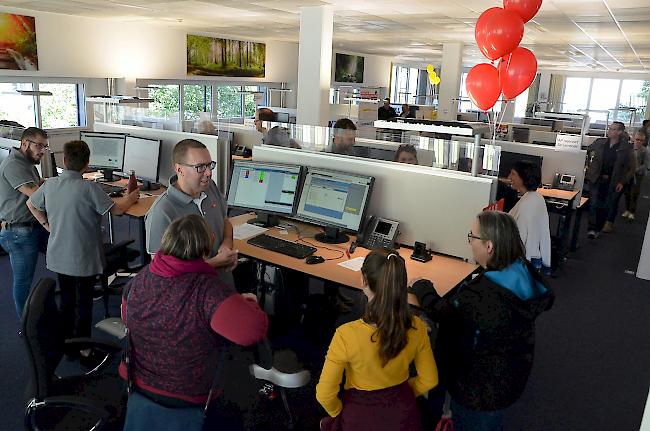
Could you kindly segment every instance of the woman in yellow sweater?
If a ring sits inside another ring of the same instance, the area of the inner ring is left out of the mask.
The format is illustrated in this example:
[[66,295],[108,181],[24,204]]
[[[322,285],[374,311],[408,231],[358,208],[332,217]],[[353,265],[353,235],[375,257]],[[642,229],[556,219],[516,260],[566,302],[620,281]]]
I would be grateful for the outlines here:
[[[317,399],[330,416],[321,421],[321,430],[386,431],[408,430],[415,431],[422,429],[415,397],[421,395],[437,385],[438,376],[426,327],[423,321],[411,314],[407,300],[407,276],[404,260],[396,251],[385,249],[371,252],[366,258],[362,267],[364,286],[363,290],[368,299],[368,304],[363,318],[346,324],[338,328],[330,344],[316,392]],[[338,396],[340,384],[345,371],[345,392],[342,401]],[[409,379],[409,364],[415,363],[417,376]]]

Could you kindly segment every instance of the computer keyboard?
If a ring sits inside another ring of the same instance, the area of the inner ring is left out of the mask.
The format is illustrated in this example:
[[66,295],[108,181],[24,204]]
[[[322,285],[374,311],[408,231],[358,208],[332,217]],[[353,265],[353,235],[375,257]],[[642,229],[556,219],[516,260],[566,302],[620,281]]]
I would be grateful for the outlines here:
[[303,259],[311,255],[318,250],[314,247],[313,247],[288,241],[275,237],[264,234],[262,234],[247,240],[248,244],[265,249],[300,259]]
[[122,192],[124,191],[124,187],[117,186],[105,183],[100,182],[96,183],[99,184],[104,192],[108,194],[115,192]]

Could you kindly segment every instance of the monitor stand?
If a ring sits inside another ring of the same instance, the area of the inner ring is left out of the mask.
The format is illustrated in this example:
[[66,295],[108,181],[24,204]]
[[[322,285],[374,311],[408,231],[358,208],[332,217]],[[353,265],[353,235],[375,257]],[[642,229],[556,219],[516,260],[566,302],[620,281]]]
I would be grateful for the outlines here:
[[141,180],[142,183],[140,187],[140,191],[151,191],[156,190],[160,188],[160,184],[157,183],[152,181],[146,180]]
[[342,232],[340,228],[336,227],[326,226],[323,233],[316,234],[314,238],[318,241],[322,243],[331,244],[340,244],[345,243],[349,240],[349,236]]
[[102,169],[100,170],[101,172],[103,177],[103,181],[108,182],[112,182],[117,181],[113,174],[113,169]]
[[257,217],[249,220],[248,219],[247,223],[268,228],[276,226],[279,224],[279,216],[275,215],[264,212],[257,212]]

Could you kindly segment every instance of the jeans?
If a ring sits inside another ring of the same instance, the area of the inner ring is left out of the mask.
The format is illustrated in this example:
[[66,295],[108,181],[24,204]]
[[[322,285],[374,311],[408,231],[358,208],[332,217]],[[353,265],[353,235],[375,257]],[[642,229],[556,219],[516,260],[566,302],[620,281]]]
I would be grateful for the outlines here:
[[4,229],[0,232],[0,244],[10,256],[10,260],[13,276],[13,293],[16,310],[19,318],[21,318],[23,309],[30,292],[35,271],[39,251],[45,253],[47,246],[47,241],[49,237],[49,233],[39,225],[37,224],[27,227],[12,227]]
[[88,277],[77,277],[61,274],[57,274],[61,293],[61,310],[64,335],[66,339],[78,337],[91,337],[92,321],[93,291],[96,279],[94,276]]
[[547,266],[545,266],[544,267],[542,258],[531,258],[530,262],[536,270],[537,270],[542,274],[546,276],[550,276],[552,273],[552,268]]
[[199,431],[203,430],[204,416],[202,405],[195,408],[172,408],[163,406],[157,403],[136,391],[132,391],[128,398],[126,418],[124,431],[148,431],[152,430],[163,431]]
[[490,411],[482,411],[470,410],[455,402],[452,397],[451,404],[452,418],[455,431],[501,431],[503,427],[502,423],[504,414],[504,410]]
[[590,197],[589,230],[601,231],[606,221],[613,223],[616,217],[618,210],[618,205],[621,194],[615,191],[616,184],[612,184],[608,181],[599,181],[590,185]]

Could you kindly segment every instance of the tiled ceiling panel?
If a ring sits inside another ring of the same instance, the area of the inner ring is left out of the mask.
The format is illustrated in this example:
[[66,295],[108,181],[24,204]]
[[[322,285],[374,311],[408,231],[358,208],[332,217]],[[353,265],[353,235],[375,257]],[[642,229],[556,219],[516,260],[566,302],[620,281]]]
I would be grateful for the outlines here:
[[[334,47],[348,51],[435,62],[440,60],[443,42],[460,41],[465,44],[464,64],[470,65],[487,60],[479,53],[474,40],[474,26],[478,17],[485,9],[503,4],[498,0],[412,0],[408,1],[382,0],[203,0],[168,1],[158,0],[3,0],[1,5],[31,10],[130,21],[157,22],[166,25],[182,26],[189,32],[213,33],[258,39],[299,41],[299,7],[330,4],[334,12]],[[544,0],[538,15],[528,23],[522,44],[535,52],[541,66],[566,69],[644,71],[650,73],[650,37],[650,0]]]

